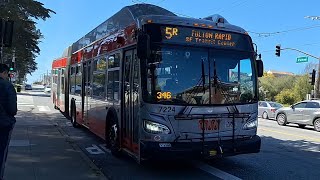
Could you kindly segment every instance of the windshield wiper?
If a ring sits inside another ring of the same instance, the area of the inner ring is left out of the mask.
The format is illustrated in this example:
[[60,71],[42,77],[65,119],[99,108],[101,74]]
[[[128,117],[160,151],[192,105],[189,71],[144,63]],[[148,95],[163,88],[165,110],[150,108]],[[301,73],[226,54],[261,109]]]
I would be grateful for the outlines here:
[[[216,62],[214,58],[213,66],[214,70],[213,79],[213,85],[215,89],[215,94],[217,93],[217,89],[220,90],[221,94],[223,95],[225,100],[228,102],[230,102],[230,100],[229,96],[221,86],[221,79],[220,81],[217,75],[216,64]],[[236,105],[231,106],[234,108],[233,112],[235,113],[239,113],[239,111]],[[232,100],[231,102],[233,105],[234,101],[234,100]],[[211,81],[211,77],[209,78],[210,80],[208,81]],[[210,98],[211,100],[211,95]],[[210,63],[210,60],[209,61]]]
[[202,68],[202,82],[203,92],[205,95],[205,70],[204,65],[204,61],[202,58],[202,66],[201,64]]

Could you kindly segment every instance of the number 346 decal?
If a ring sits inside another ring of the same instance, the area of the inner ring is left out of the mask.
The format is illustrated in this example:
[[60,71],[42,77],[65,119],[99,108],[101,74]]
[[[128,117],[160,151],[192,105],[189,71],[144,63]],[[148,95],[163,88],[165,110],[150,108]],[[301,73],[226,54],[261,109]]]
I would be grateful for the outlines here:
[[163,99],[171,99],[172,95],[171,96],[171,92],[157,92],[157,98],[158,100]]

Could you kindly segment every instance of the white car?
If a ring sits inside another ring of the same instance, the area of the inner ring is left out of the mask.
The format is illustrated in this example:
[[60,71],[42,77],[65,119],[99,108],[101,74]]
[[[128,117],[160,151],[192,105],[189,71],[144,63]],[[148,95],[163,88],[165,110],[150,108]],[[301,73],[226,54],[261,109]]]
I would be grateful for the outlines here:
[[51,91],[51,87],[50,86],[46,86],[44,89],[45,94],[46,93],[50,93]]

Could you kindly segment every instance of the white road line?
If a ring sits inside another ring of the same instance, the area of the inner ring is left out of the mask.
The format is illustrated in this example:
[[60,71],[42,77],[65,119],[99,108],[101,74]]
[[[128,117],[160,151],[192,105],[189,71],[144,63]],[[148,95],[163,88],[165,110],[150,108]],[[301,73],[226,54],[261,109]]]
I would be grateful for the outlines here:
[[99,145],[105,152],[110,153],[112,152],[110,150],[106,148],[106,144],[101,144]]
[[105,152],[98,147],[98,146],[93,144],[92,147],[89,147],[85,148],[89,153],[93,155],[104,154]]
[[28,141],[30,140],[11,140],[9,146],[12,147],[23,147],[32,145],[36,145],[34,144],[32,144]]
[[25,104],[19,105],[18,103],[18,107],[34,107],[34,105],[30,104]]
[[[72,127],[72,123],[70,122],[66,122],[65,124],[67,125],[65,126]],[[65,119],[64,117],[63,121]]]
[[51,111],[49,107],[47,106],[37,106],[40,112],[49,111]]
[[241,179],[237,177],[223,171],[209,165],[201,162],[197,162],[196,165],[197,168],[202,170],[206,172],[215,176],[224,180],[241,180]]
[[18,102],[17,104],[20,105],[29,104],[33,104],[31,103]]

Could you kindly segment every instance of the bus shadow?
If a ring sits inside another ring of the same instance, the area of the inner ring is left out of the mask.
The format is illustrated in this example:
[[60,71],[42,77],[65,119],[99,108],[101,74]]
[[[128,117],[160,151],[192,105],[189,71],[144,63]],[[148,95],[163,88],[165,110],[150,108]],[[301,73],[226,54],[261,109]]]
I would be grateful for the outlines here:
[[306,126],[302,128],[301,128],[296,124],[289,124],[285,125],[289,128],[302,129],[313,131],[315,131],[316,132],[313,127],[314,126]]

